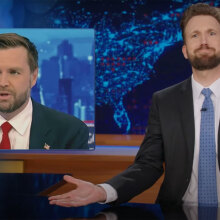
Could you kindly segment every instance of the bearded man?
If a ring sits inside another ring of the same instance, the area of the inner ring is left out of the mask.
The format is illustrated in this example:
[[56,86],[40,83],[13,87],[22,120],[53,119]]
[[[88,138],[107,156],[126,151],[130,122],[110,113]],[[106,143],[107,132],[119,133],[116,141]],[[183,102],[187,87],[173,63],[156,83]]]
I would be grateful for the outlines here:
[[133,164],[123,172],[109,180],[104,184],[96,185],[68,176],[64,177],[66,181],[76,185],[76,189],[62,195],[54,196],[49,198],[51,204],[63,206],[80,206],[95,202],[102,202],[114,204],[118,204],[129,201],[132,198],[150,187],[155,183],[165,170],[164,180],[161,186],[156,202],[163,204],[179,205],[184,204],[205,207],[209,206],[218,207],[220,203],[220,174],[219,170],[220,156],[220,134],[219,130],[220,108],[220,13],[219,9],[203,3],[196,3],[185,10],[181,22],[182,34],[184,43],[182,49],[185,58],[189,60],[192,66],[192,76],[184,81],[178,84],[157,92],[153,95],[148,124],[148,128],[143,142]]

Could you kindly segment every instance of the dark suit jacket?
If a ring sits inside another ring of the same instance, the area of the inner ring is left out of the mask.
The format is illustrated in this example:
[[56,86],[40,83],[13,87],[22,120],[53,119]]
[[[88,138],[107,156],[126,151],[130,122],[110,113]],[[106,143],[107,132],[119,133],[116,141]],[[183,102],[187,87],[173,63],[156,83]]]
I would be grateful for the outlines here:
[[[118,199],[116,203],[126,202],[136,195],[153,185],[163,172],[163,162],[165,165],[165,177],[157,198],[157,202],[161,203],[178,204],[182,203],[182,198],[189,184],[192,170],[194,149],[194,134],[195,134],[193,102],[192,91],[191,78],[178,84],[155,93],[152,100],[152,104],[149,115],[148,128],[143,142],[133,164],[127,169],[127,170],[107,182],[118,191]],[[218,132],[218,153],[220,148],[219,139],[220,141],[220,132]],[[220,160],[220,154],[218,154],[218,163]]]
[[45,143],[50,146],[50,149],[88,149],[88,127],[81,121],[75,117],[64,113],[62,113],[46,107],[32,100],[33,106],[33,112],[31,128],[30,132],[30,136],[29,149],[44,149]]

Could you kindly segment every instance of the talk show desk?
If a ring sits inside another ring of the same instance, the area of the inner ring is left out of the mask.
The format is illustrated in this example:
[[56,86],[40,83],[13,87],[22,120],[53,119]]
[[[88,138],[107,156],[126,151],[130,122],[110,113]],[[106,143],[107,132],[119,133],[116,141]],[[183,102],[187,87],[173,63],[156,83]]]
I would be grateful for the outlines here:
[[[75,207],[68,208],[55,206],[56,205],[50,205],[46,196],[41,196],[38,194],[41,187],[34,187],[33,182],[40,179],[45,178],[47,179],[51,174],[46,175],[36,174],[0,174],[1,185],[0,192],[0,219],[47,219],[59,219],[68,220],[73,219],[77,220],[81,219],[86,220],[86,219],[97,220],[134,220],[151,219],[149,220],[158,219],[164,219],[164,213],[159,204],[154,204],[128,203],[118,206],[112,206],[105,204],[99,204],[97,203],[75,208]],[[168,219],[176,219],[174,218],[165,218]]]
[[[210,214],[210,208],[205,207],[202,213],[204,218],[197,218],[199,211],[198,207],[165,206],[157,204],[131,203],[126,203],[119,206],[114,206],[106,204],[99,204],[97,203],[75,208],[76,207],[61,207],[49,204],[47,196],[42,195],[42,191],[45,191],[45,187],[49,187],[62,179],[62,174],[56,174],[11,173],[0,173],[0,219],[45,219],[82,220],[90,219],[93,220],[148,220],[161,219],[174,220],[193,220],[200,219],[217,220],[217,217],[207,217],[207,213]],[[220,213],[216,207],[215,211]]]
[[[143,135],[96,135],[96,149],[89,151],[75,151],[68,154],[64,151],[47,151],[45,150],[41,151],[37,150],[25,151],[16,151],[13,153],[7,151],[0,154],[0,173],[29,173],[70,174],[77,178],[92,182],[96,184],[101,183],[109,179],[113,176],[121,172],[129,166],[133,161],[143,139]],[[144,203],[154,203],[160,186],[163,179],[163,177],[161,177],[154,186],[131,200],[131,202]]]

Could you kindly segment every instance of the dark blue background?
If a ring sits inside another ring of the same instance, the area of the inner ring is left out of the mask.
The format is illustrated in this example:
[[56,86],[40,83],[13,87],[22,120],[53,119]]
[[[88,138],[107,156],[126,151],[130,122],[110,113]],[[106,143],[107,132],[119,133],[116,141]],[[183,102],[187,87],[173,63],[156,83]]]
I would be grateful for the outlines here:
[[[52,1],[46,0],[9,0],[2,0],[0,10],[0,27],[31,28],[94,28],[96,40],[95,50],[96,56],[96,119],[95,124],[97,133],[136,134],[143,134],[147,125],[147,120],[152,93],[156,91],[181,81],[191,75],[191,69],[189,64],[183,57],[181,50],[182,44],[181,32],[179,26],[180,19],[184,9],[193,3],[199,2],[195,0],[186,1],[180,0],[111,0],[107,1],[103,0],[56,0]],[[220,4],[215,1],[202,1],[217,6]]]

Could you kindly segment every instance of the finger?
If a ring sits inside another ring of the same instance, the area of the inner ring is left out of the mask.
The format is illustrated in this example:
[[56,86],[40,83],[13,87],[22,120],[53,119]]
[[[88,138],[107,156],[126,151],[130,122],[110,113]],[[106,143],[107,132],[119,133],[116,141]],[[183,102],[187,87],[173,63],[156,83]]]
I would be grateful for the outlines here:
[[67,182],[70,183],[74,184],[78,186],[82,181],[73,177],[68,175],[64,175],[63,179]]
[[59,199],[57,200],[53,200],[49,202],[50,204],[63,203],[70,203],[74,202],[69,199]]
[[52,196],[47,199],[49,200],[54,200],[63,199],[70,198],[73,193],[72,192],[71,190],[70,192],[69,192],[59,195]]
[[[58,199],[62,199],[72,196],[70,195],[74,195],[73,191],[75,191],[73,190],[71,191],[70,191],[66,193],[64,193],[60,195],[51,196],[48,198],[49,200]],[[73,177],[72,176],[64,175],[64,177],[63,177],[66,182],[76,185],[80,182],[80,180]]]
[[72,191],[71,196],[70,196],[63,198],[61,197],[63,196],[61,196],[54,198],[54,197],[49,200],[50,205],[51,204],[64,203],[81,205],[86,205],[92,202],[93,202],[93,198],[85,197],[87,198],[82,197],[77,195],[77,192],[75,195]]
[[88,204],[88,202],[82,201],[84,202],[80,201],[76,201],[64,200],[52,200],[54,201],[50,201],[49,204],[54,205],[56,205],[66,207],[74,207],[83,206]]
[[48,204],[53,205],[55,205],[63,207],[73,207],[73,205],[69,203],[65,203],[57,201],[53,201],[52,203],[52,201]]

